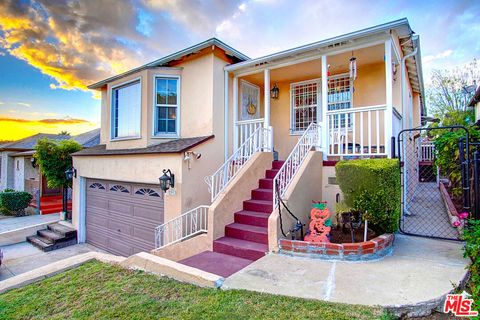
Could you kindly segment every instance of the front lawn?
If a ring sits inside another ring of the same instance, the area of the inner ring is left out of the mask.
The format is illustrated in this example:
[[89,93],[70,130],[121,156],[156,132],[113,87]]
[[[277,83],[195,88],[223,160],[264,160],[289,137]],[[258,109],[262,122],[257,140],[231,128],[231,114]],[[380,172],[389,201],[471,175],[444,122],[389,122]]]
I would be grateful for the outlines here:
[[0,295],[0,319],[65,319],[69,318],[84,319],[157,319],[161,318],[182,319],[339,319],[379,319],[386,318],[378,308],[340,304],[271,295],[239,290],[226,291],[215,289],[201,288],[169,279],[147,274],[140,271],[132,271],[94,261],[85,264],[76,269],[68,271],[37,283]]

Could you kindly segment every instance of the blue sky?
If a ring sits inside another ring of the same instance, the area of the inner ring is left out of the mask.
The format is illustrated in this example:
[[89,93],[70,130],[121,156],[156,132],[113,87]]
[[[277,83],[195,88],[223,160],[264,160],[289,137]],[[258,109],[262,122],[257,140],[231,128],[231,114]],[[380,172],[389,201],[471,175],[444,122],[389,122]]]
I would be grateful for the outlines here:
[[[69,130],[74,133],[91,129],[99,124],[100,102],[95,94],[86,89],[86,85],[131,68],[215,36],[252,58],[405,17],[409,19],[412,29],[420,35],[426,85],[432,68],[451,68],[465,64],[480,56],[480,1],[330,1],[308,0],[297,1],[277,0],[228,0],[197,1],[189,0],[167,1],[158,0],[90,1],[2,0],[0,4],[0,122],[0,140],[14,136],[14,118],[19,128],[16,136],[42,131]],[[35,121],[52,118],[51,128]]]

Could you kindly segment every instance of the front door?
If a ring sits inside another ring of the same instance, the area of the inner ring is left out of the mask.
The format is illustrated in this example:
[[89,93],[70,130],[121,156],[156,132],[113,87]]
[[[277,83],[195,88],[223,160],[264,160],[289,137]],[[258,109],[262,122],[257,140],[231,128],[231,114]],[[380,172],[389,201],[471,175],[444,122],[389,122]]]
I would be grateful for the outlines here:
[[49,188],[47,184],[47,179],[46,177],[42,175],[41,179],[42,181],[42,187],[41,196],[54,196],[61,195],[61,189],[59,188]]

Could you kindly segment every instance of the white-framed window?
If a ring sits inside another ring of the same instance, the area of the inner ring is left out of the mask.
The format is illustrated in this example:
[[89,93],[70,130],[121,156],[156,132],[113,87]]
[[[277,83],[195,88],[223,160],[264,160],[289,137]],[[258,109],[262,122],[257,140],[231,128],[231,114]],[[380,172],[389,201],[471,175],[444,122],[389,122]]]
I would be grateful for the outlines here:
[[112,88],[111,101],[111,139],[119,139],[140,138],[141,101],[141,83],[140,79],[138,79]]
[[179,88],[180,82],[180,77],[164,76],[157,76],[155,79],[154,113],[154,136],[178,136],[179,132],[179,118],[180,96]]
[[[327,100],[328,104],[328,110],[342,110],[352,108],[353,95],[352,84],[349,74],[342,74],[329,77],[328,84],[328,96]],[[331,121],[333,122],[331,125],[332,128],[346,128],[346,117],[345,113],[340,115],[334,115]],[[349,117],[348,124],[348,128],[351,128],[352,124],[352,119],[353,118]]]
[[321,101],[320,94],[320,79],[314,79],[290,84],[291,112],[291,126],[290,130],[292,134],[302,133],[313,122],[317,123],[319,102]]

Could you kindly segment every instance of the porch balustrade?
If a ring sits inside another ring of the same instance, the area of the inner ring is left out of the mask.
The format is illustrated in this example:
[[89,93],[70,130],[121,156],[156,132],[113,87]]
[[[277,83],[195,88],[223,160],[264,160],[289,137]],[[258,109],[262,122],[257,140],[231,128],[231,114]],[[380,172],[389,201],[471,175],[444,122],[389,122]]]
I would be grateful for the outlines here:
[[390,150],[386,150],[385,145],[386,140],[392,138],[386,136],[386,126],[392,126],[392,123],[385,123],[384,119],[386,110],[386,105],[379,105],[375,106],[362,107],[327,111],[328,156],[386,156]]

